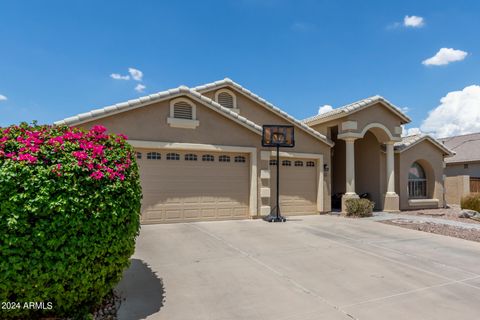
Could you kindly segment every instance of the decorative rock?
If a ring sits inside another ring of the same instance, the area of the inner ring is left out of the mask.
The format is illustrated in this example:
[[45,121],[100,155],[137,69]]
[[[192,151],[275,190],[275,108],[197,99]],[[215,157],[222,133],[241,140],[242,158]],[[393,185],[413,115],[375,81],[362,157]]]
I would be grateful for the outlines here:
[[477,216],[477,218],[480,218],[480,213],[477,212],[477,211],[465,209],[461,211],[460,212],[458,216],[460,218],[471,218],[475,216]]

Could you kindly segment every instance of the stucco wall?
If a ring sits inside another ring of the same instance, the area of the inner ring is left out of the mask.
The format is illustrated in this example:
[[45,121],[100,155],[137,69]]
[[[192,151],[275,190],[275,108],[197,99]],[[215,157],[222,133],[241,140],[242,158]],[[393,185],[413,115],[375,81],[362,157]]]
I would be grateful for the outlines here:
[[447,165],[445,169],[445,173],[447,176],[451,176],[468,175],[472,177],[480,177],[480,162],[469,162],[468,164],[468,168],[464,168],[464,163],[452,164],[447,163]]
[[363,139],[359,139],[355,141],[355,189],[357,194],[369,193],[373,202],[375,202],[375,209],[381,209],[380,178],[383,172],[380,172],[381,165],[380,164],[380,145],[377,139],[371,132],[367,132]]
[[430,142],[425,140],[400,153],[398,167],[399,171],[398,186],[398,191],[400,198],[400,209],[403,210],[431,207],[431,205],[427,206],[413,206],[409,204],[408,191],[408,173],[412,164],[416,161],[422,166],[425,171],[427,178],[427,198],[432,199],[437,199],[439,207],[443,206],[443,155],[441,150],[440,150]]
[[401,124],[399,117],[384,106],[379,103],[377,104],[357,112],[351,114],[346,117],[343,121],[357,121],[358,130],[356,131],[361,131],[365,127],[371,123],[378,123],[382,124],[389,129],[392,135],[401,136],[395,134],[395,127],[399,127]]
[[470,177],[467,175],[463,175],[457,176],[446,177],[445,181],[446,199],[447,204],[460,204],[461,198],[468,195],[470,192]]

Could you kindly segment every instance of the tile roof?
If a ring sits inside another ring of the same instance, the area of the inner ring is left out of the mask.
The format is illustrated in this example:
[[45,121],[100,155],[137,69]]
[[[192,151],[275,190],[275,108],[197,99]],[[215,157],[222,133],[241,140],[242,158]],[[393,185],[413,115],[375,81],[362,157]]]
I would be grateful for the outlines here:
[[272,111],[277,114],[284,118],[311,135],[327,143],[328,145],[333,146],[333,142],[324,135],[313,129],[301,121],[295,118],[271,103],[250,91],[239,84],[228,78],[225,79],[202,85],[192,88],[193,90],[201,92],[210,90],[224,86],[229,86],[244,94]]
[[396,151],[401,152],[410,148],[411,147],[424,140],[428,140],[431,142],[443,151],[445,155],[450,156],[454,155],[454,153],[440,142],[429,135],[425,134],[421,133],[423,134],[419,134],[402,137],[402,140],[394,144],[394,147]]
[[453,157],[447,159],[446,162],[449,163],[453,163],[473,161],[480,161],[480,133],[472,133],[474,134],[469,134],[444,138],[439,139],[445,146],[456,153]]
[[407,123],[412,120],[406,115],[397,107],[381,96],[376,95],[346,105],[332,110],[328,112],[320,114],[315,115],[306,119],[302,120],[303,123],[310,124],[315,122],[318,123],[324,122],[329,120],[332,118],[336,118],[362,109],[372,105],[379,102],[382,102]]
[[222,106],[208,97],[201,95],[200,93],[185,86],[179,86],[179,87],[135,99],[94,110],[71,117],[55,122],[54,125],[76,125],[118,113],[135,109],[170,98],[182,95],[187,95],[217,111],[239,123],[260,134],[262,131],[262,127],[255,123]]

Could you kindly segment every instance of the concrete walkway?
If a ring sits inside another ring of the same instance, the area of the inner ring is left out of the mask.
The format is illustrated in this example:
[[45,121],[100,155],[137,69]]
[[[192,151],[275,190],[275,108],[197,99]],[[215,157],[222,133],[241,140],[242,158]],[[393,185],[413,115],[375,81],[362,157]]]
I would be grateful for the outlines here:
[[142,226],[131,268],[127,270],[117,290],[125,298],[119,310],[119,319],[220,320],[258,319],[263,320],[364,319],[375,320],[420,319],[424,320],[477,319],[480,314],[480,243],[382,224],[370,219],[353,219],[331,216],[307,216],[292,218],[289,222],[273,224],[258,220],[233,221]]
[[[393,220],[404,220],[416,222],[427,222],[431,223],[447,225],[461,228],[470,229],[475,229],[480,231],[480,224],[443,219],[438,217],[426,216],[410,215],[398,213],[375,212],[373,217],[367,218],[368,219],[376,221]],[[465,221],[469,221],[469,219],[465,219]]]

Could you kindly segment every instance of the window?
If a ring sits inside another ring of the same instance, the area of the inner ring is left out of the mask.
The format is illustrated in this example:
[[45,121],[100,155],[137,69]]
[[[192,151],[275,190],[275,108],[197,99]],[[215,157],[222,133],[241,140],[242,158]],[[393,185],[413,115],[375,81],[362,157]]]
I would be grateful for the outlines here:
[[277,161],[275,160],[270,160],[269,163],[269,165],[274,166],[278,165],[277,164]]
[[208,155],[203,155],[202,157],[202,161],[207,161],[211,162],[214,161],[214,156],[212,155],[206,154]]
[[172,127],[194,129],[199,125],[199,121],[196,118],[196,108],[195,104],[191,101],[185,98],[178,98],[170,101],[170,115],[168,119],[167,118],[167,123]]
[[283,160],[282,162],[282,166],[291,166],[291,161],[289,160]]
[[137,152],[136,154],[136,158],[138,159],[142,159],[142,153],[141,152]]
[[161,154],[156,152],[151,152],[147,153],[147,159],[152,160],[160,160],[161,158]]
[[469,164],[464,164],[464,169],[468,169],[469,168]]
[[218,91],[217,91],[215,95],[215,100],[221,105],[226,108],[228,108],[232,110],[233,111],[238,113],[238,110],[236,100],[236,96],[230,90],[226,89],[222,89]]
[[187,161],[197,161],[197,155],[193,154],[186,154],[184,158]]
[[178,153],[168,153],[166,157],[167,160],[180,160],[180,157]]
[[295,161],[294,164],[295,167],[303,167],[303,161]]
[[246,158],[243,156],[235,156],[234,161],[238,163],[244,163],[246,162]]
[[306,164],[307,167],[315,167],[315,162],[313,161],[307,161]]
[[221,155],[220,157],[219,155],[219,162],[230,162],[230,156],[225,155]]
[[417,162],[414,162],[410,168],[409,172],[408,181],[408,190],[409,198],[427,198],[427,182],[425,172],[421,165]]

